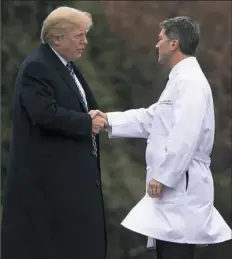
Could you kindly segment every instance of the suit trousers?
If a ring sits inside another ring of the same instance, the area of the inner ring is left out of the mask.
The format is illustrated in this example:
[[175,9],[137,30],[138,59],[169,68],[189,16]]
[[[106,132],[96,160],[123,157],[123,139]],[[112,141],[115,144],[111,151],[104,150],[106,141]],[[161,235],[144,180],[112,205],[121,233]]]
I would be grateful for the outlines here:
[[194,259],[195,249],[196,245],[192,244],[184,244],[169,242],[160,240],[156,240],[156,245],[157,259]]

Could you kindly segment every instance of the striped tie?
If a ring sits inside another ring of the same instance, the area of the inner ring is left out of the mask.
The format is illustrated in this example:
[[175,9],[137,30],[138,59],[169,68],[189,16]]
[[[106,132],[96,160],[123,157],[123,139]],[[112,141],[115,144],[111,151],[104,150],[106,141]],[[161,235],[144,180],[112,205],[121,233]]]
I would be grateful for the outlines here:
[[[71,63],[69,62],[67,62],[66,66],[72,77],[75,83],[76,84],[78,89],[83,102],[86,110],[87,113],[88,111],[88,106],[87,101],[79,87],[77,83],[75,78],[75,74]],[[93,153],[97,158],[97,148],[96,139],[94,135],[92,134],[91,133],[92,138],[93,152]]]

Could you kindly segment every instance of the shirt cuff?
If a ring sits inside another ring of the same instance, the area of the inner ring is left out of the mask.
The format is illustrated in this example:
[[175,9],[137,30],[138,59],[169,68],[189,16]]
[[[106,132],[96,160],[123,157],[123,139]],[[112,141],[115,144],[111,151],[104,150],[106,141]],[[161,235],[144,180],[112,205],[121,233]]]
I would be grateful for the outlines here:
[[112,121],[109,115],[109,113],[106,113],[107,120],[108,126],[108,127],[112,127]]

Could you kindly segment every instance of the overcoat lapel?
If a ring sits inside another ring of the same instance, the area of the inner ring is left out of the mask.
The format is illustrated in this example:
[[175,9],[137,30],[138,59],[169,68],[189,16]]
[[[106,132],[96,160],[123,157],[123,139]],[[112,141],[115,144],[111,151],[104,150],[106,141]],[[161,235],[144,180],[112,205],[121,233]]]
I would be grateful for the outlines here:
[[[61,61],[58,57],[52,50],[49,46],[48,44],[42,44],[40,48],[46,55],[49,55],[49,59],[52,66],[57,70],[60,77],[65,81],[67,85],[73,92],[77,97],[79,101],[84,112],[87,112],[82,97],[76,84],[74,80],[70,74],[68,70]],[[76,73],[76,68],[75,71]]]

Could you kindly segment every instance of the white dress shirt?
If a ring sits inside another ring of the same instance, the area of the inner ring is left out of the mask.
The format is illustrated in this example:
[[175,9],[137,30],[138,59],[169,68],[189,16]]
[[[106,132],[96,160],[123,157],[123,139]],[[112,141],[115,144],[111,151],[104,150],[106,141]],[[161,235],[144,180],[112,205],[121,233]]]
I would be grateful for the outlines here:
[[[86,99],[86,95],[84,90],[81,84],[76,76],[77,75],[74,75],[75,79],[75,82],[79,90],[81,91],[82,95],[85,99],[86,103],[87,103]],[[53,48],[50,46],[50,47],[53,51],[58,57],[64,65],[65,66],[67,65],[67,61]]]

